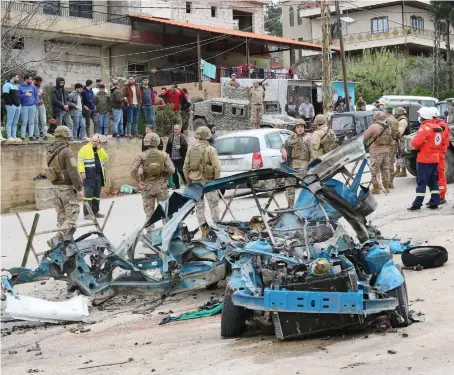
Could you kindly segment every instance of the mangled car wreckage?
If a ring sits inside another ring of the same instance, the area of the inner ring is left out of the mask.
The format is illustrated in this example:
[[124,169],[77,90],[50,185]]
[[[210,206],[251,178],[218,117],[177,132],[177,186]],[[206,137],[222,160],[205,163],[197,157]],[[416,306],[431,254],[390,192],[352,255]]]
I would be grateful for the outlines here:
[[[116,248],[100,232],[90,232],[74,240],[70,232],[56,248],[48,251],[37,269],[18,268],[8,269],[11,285],[38,280],[43,277],[52,277],[65,280],[86,295],[93,295],[102,299],[118,292],[142,291],[165,294],[214,285],[231,271],[225,294],[221,325],[221,336],[230,337],[241,334],[248,320],[258,316],[270,318],[274,324],[276,336],[281,339],[297,337],[317,332],[367,324],[374,316],[386,314],[394,326],[405,326],[408,322],[408,302],[405,280],[400,267],[393,262],[390,246],[401,246],[399,240],[385,240],[378,231],[367,223],[366,217],[376,209],[377,203],[361,180],[367,163],[363,139],[359,137],[312,162],[303,176],[290,170],[262,169],[207,182],[204,186],[190,183],[183,194],[173,193],[168,202],[162,202],[149,220]],[[205,240],[193,240],[194,233],[183,222],[206,192],[232,188],[247,184],[251,189],[259,214],[247,222],[236,221],[215,223]],[[265,207],[255,187],[258,181],[275,179],[293,181],[302,188],[294,208],[270,210],[270,205],[277,190],[273,189]],[[166,218],[166,224],[146,236],[143,229]]]

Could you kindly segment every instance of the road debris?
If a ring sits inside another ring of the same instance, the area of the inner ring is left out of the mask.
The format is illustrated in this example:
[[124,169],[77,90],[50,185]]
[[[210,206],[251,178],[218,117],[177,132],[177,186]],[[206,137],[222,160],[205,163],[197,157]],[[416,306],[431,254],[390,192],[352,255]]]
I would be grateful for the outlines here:
[[40,352],[41,350],[40,346],[38,342],[36,342],[36,345],[34,347],[27,349],[27,352],[37,351]]
[[76,334],[85,333],[91,331],[91,329],[83,326],[84,325],[78,325],[75,327],[70,328],[69,332]]
[[188,312],[177,316],[169,316],[164,318],[159,324],[160,325],[166,324],[171,322],[187,320],[192,319],[196,319],[216,315],[221,313],[223,304],[218,300],[211,297],[211,300],[199,307],[197,311]]
[[388,350],[388,354],[397,354],[397,351],[393,350]]
[[134,360],[132,357],[127,360],[126,361],[109,363],[98,365],[89,366],[77,368],[80,370],[85,369],[96,368],[100,367],[113,366],[125,364],[134,361]]
[[17,354],[17,350],[9,350],[8,353],[10,355],[12,355]]

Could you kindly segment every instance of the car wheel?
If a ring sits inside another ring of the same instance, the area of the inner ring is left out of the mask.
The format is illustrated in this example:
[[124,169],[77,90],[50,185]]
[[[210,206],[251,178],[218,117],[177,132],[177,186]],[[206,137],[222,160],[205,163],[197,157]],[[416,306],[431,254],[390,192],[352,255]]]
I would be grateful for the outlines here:
[[405,161],[405,166],[408,172],[412,175],[416,177],[417,177],[416,166],[416,157],[412,157],[410,158],[406,158]]
[[446,157],[446,168],[445,173],[447,181],[448,184],[453,183],[454,183],[454,151],[451,147],[447,150]]
[[390,321],[392,327],[405,327],[409,325],[409,312],[408,295],[407,293],[405,277],[399,265],[395,265],[399,270],[404,278],[403,284],[398,287],[387,292],[388,295],[394,298],[398,301],[398,306],[396,307],[396,311],[400,316],[404,321],[400,321],[399,317],[395,314],[391,314]]
[[209,126],[204,118],[198,118],[193,121],[193,129],[194,131],[198,129],[200,127],[205,126]]
[[401,256],[403,264],[407,267],[412,267],[421,266],[424,268],[432,268],[439,267],[446,263],[448,259],[448,252],[444,247],[440,246],[420,246],[405,250]]
[[221,324],[221,336],[228,338],[238,336],[244,332],[246,325],[246,310],[242,307],[235,306],[232,299],[233,291],[228,285],[225,291],[222,311]]

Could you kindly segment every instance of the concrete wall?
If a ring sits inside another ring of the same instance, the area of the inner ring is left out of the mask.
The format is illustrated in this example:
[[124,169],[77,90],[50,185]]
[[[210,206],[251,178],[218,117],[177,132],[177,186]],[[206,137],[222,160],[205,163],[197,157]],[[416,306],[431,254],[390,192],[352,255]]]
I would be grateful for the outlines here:
[[[35,183],[33,179],[40,173],[44,173],[46,166],[46,144],[40,143],[31,143],[20,145],[7,145],[3,144],[1,148],[1,192],[0,196],[1,200],[1,212],[7,212],[10,208],[33,204],[35,201]],[[109,160],[106,165],[107,167],[108,187],[115,191],[119,189],[120,185],[124,183],[134,185],[132,178],[130,176],[130,168],[136,155],[141,151],[141,139],[126,139],[122,138],[115,140],[109,138],[108,143],[103,145],[109,156]],[[71,144],[71,148],[76,157],[78,151],[84,144],[80,142],[75,142]]]

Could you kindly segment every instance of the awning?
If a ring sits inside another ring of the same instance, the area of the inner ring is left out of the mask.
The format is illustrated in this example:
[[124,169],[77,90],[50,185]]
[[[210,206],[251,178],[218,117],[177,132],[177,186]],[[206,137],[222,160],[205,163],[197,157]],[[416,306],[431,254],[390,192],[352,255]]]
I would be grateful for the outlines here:
[[[322,51],[322,46],[317,44],[274,36],[272,35],[255,33],[238,30],[222,28],[204,25],[195,24],[165,19],[157,18],[140,14],[128,14],[133,19],[140,20],[160,24],[178,27],[185,29],[189,29],[197,31],[221,35],[229,35],[235,38],[247,39],[249,41],[255,40],[264,42],[270,45],[279,46],[285,46],[290,48]],[[331,46],[332,50],[339,51],[338,47]]]

